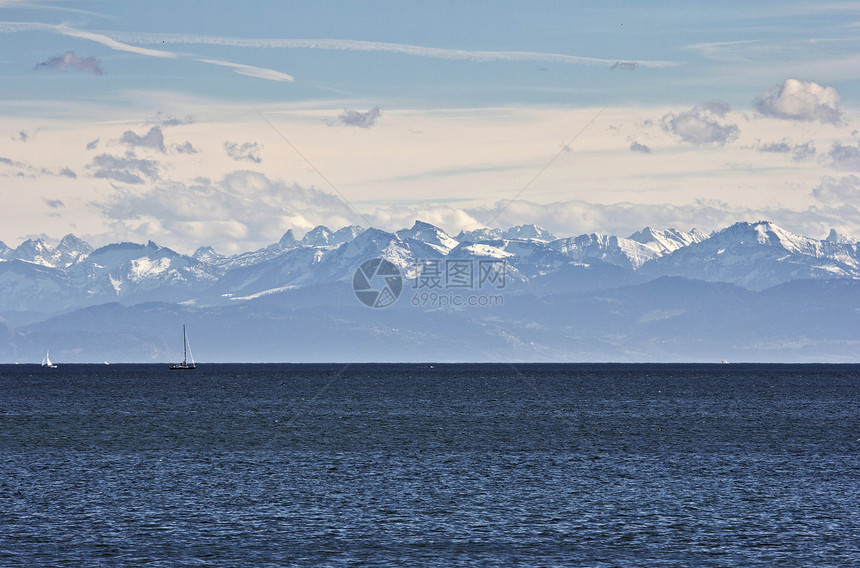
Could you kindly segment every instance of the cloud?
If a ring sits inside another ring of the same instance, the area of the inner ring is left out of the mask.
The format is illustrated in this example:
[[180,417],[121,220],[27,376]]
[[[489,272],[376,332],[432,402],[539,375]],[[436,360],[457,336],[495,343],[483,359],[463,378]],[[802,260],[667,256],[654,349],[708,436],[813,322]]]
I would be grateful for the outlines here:
[[182,154],[195,154],[199,152],[188,140],[182,144],[175,144],[171,147],[174,152]]
[[44,176],[61,177],[76,178],[77,176],[73,171],[65,167],[55,171],[47,168],[34,166],[30,163],[14,160],[4,157],[0,157],[0,163],[18,170],[11,174],[5,174],[5,177],[36,178]]
[[160,58],[178,58],[176,54],[169,52],[138,47],[126,44],[116,40],[106,35],[74,29],[64,25],[32,24],[33,29],[38,29],[56,32],[69,37],[93,41],[115,50],[119,51],[135,53],[141,55]]
[[791,146],[784,141],[778,143],[776,142],[764,144],[759,147],[759,152],[774,153],[787,153],[791,152]]
[[722,145],[735,140],[739,136],[740,130],[736,124],[726,124],[717,119],[723,118],[729,110],[728,106],[721,103],[707,103],[680,113],[668,113],[662,117],[662,126],[665,131],[674,134],[683,141],[696,145]]
[[[32,134],[25,130],[21,130],[17,135],[12,135],[12,140],[17,141],[23,142],[25,143],[33,139],[36,133]],[[38,129],[35,131],[38,132]]]
[[792,160],[799,161],[814,157],[816,150],[815,146],[810,142],[798,145],[791,145],[785,140],[763,144],[757,149],[761,152],[768,153],[773,153],[792,154]]
[[118,157],[106,154],[102,154],[95,157],[88,168],[96,170],[91,177],[109,179],[130,184],[144,184],[143,176],[153,181],[158,180],[158,166],[155,161],[130,157]]
[[812,193],[815,198],[822,202],[830,204],[855,204],[860,202],[860,178],[851,175],[837,180],[829,176],[822,179],[821,184],[814,188]]
[[615,69],[624,70],[634,70],[640,65],[636,62],[624,61],[618,61],[613,64],[610,67],[611,70],[617,70]]
[[241,38],[184,34],[118,33],[113,35],[130,43],[147,44],[202,44],[249,48],[271,48],[310,49],[363,52],[384,52],[439,59],[467,61],[479,63],[499,61],[536,61],[586,65],[612,66],[620,63],[645,67],[665,67],[676,66],[677,62],[640,60],[620,62],[616,59],[605,59],[550,53],[519,51],[475,51],[439,48],[380,42],[333,39],[271,39]]
[[260,154],[261,146],[254,142],[250,142],[241,144],[230,142],[229,141],[224,143],[225,152],[226,152],[228,156],[237,161],[248,161],[256,163],[261,163],[262,161]]
[[359,127],[367,129],[373,126],[382,113],[378,106],[363,113],[355,110],[346,110],[337,117],[339,121],[346,125]]
[[783,119],[803,121],[816,121],[838,125],[842,123],[842,114],[838,107],[841,97],[836,89],[832,87],[826,87],[814,82],[795,79],[788,79],[781,85],[777,85],[765,93],[755,101],[755,106],[759,112],[767,116]]
[[166,127],[173,126],[194,124],[194,120],[191,115],[187,115],[184,117],[178,117],[160,112],[157,112],[155,116],[146,122],[150,124],[154,124]]
[[241,170],[229,173],[216,182],[202,177],[190,183],[172,182],[159,182],[145,188],[123,188],[118,190],[108,202],[97,206],[112,225],[116,236],[120,238],[151,239],[182,249],[206,244],[228,252],[237,252],[265,246],[274,242],[289,228],[308,230],[318,225],[343,226],[355,223],[357,217],[343,201],[335,195],[269,178],[261,173]]
[[812,142],[807,142],[800,145],[795,145],[793,151],[793,159],[797,161],[805,159],[812,158],[816,153],[816,149]]
[[46,199],[45,202],[48,206],[55,209],[58,208],[64,208],[65,206],[64,202],[60,200],[52,200]]
[[[856,234],[860,228],[860,212],[855,205],[860,187],[860,181],[851,176],[834,190],[840,202],[805,209],[765,208],[753,208],[731,205],[722,201],[698,199],[682,205],[662,204],[648,204],[625,202],[609,204],[601,204],[578,200],[541,204],[518,200],[510,205],[504,200],[492,206],[466,209],[465,213],[483,223],[495,218],[493,226],[502,228],[525,223],[537,224],[561,236],[573,236],[584,233],[596,232],[618,235],[628,235],[646,226],[687,230],[694,228],[707,232],[721,229],[741,220],[755,221],[766,218],[788,230],[806,235],[826,235],[832,227],[845,234]],[[450,231],[456,231],[456,227],[445,227]]]
[[214,65],[232,68],[236,73],[247,76],[263,79],[282,82],[294,82],[294,77],[281,72],[269,69],[219,60],[202,59],[198,59],[198,61]]
[[86,149],[88,150],[92,150],[96,148],[100,140],[99,138],[95,138],[97,139],[93,140],[86,145]]
[[59,55],[51,57],[44,61],[37,64],[34,69],[43,69],[56,70],[65,72],[71,69],[95,75],[104,75],[99,60],[94,57],[79,58],[73,51],[66,51],[65,55]]
[[630,150],[635,152],[646,153],[651,153],[651,149],[646,145],[640,143],[636,141],[633,141],[630,146]]
[[125,132],[119,141],[133,147],[142,147],[155,149],[162,153],[165,152],[164,138],[160,127],[154,125],[145,136],[141,136],[130,130]]
[[433,224],[451,234],[455,234],[462,230],[471,230],[484,227],[484,224],[479,221],[469,212],[463,209],[441,204],[429,203],[412,205],[388,205],[379,207],[365,216],[374,227],[392,231],[412,226],[417,219]]
[[860,171],[860,147],[856,146],[846,146],[838,143],[834,143],[827,155],[829,157],[831,166],[839,169],[855,171]]

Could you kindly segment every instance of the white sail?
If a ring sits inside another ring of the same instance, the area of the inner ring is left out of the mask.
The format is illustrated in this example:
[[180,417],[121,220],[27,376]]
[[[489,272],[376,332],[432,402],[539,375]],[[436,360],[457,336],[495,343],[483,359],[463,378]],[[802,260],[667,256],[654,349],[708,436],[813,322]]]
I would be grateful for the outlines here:
[[45,367],[51,368],[55,368],[58,366],[55,364],[51,362],[49,355],[49,351],[46,350],[46,354],[44,358],[43,357],[42,366]]
[[191,346],[186,333],[185,332],[184,326],[183,325],[184,339],[187,350],[188,357],[190,358],[190,366],[196,366],[194,360],[193,355],[191,351]]

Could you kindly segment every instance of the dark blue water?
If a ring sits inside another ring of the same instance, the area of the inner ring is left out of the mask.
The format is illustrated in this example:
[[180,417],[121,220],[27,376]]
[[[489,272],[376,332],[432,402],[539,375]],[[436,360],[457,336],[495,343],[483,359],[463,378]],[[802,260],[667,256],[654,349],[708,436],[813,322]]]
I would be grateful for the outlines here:
[[860,366],[688,365],[373,365],[212,365],[189,372],[169,372],[165,366],[67,366],[51,371],[29,366],[0,366],[0,566],[590,566],[839,566],[860,566]]

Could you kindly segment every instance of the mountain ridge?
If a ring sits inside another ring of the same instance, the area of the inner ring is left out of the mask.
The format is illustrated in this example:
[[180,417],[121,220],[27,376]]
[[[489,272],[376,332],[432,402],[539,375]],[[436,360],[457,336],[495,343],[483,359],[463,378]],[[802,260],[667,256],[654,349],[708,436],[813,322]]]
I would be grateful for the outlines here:
[[61,313],[110,302],[132,305],[144,302],[181,303],[199,308],[228,305],[304,287],[311,293],[332,283],[350,283],[358,266],[370,258],[383,258],[396,266],[407,283],[415,286],[421,271],[457,263],[475,270],[479,263],[497,263],[504,268],[505,294],[547,295],[639,285],[666,276],[716,283],[729,283],[755,292],[795,280],[860,279],[860,244],[832,232],[826,239],[815,239],[791,233],[768,221],[739,222],[709,235],[696,231],[645,228],[626,237],[594,233],[562,238],[534,225],[460,232],[455,238],[430,223],[416,221],[412,228],[395,231],[349,226],[333,231],[324,226],[315,227],[299,240],[289,229],[278,242],[257,250],[224,257],[205,245],[189,256],[154,243],[114,243],[95,249],[71,234],[54,244],[44,239],[29,239],[0,258],[0,318],[24,324],[44,320]]

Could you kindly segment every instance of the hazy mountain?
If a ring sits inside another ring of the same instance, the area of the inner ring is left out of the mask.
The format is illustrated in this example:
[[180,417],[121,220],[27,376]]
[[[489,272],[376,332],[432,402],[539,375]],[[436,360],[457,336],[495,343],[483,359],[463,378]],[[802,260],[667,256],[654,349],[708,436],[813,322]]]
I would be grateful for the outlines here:
[[130,306],[114,303],[90,307],[8,332],[6,342],[0,348],[12,360],[39,361],[48,345],[55,361],[170,361],[181,356],[181,323],[187,323],[196,361],[394,361],[733,361],[857,361],[860,332],[856,314],[860,307],[860,281],[796,281],[758,292],[730,284],[693,281],[678,277],[665,277],[643,284],[599,291],[545,295],[525,294],[507,296],[503,305],[481,308],[425,308],[406,301],[381,310],[360,306],[347,283],[335,283],[308,297],[308,288],[292,289],[224,306],[200,308],[164,303],[146,303]]
[[[34,353],[50,343],[52,352],[72,360],[121,360],[166,359],[174,347],[159,337],[172,332],[180,319],[193,322],[205,345],[220,346],[208,359],[339,360],[337,354],[357,347],[361,337],[371,332],[385,339],[389,355],[371,349],[366,353],[385,360],[500,360],[499,350],[512,357],[533,360],[680,360],[685,357],[814,360],[815,356],[856,361],[860,326],[860,244],[833,232],[823,241],[794,234],[768,222],[739,223],[708,236],[698,231],[642,229],[627,238],[596,233],[560,239],[537,226],[472,231],[455,236],[419,220],[410,228],[392,232],[351,226],[334,231],[319,225],[298,241],[289,230],[279,242],[258,250],[225,257],[205,245],[189,256],[155,244],[116,243],[94,250],[72,234],[55,243],[35,238],[5,252],[0,269],[0,353]],[[350,288],[358,265],[374,257],[391,261],[403,274],[402,295],[390,308],[371,310],[357,301]],[[483,308],[458,304],[469,297],[486,302]],[[277,347],[291,346],[279,357]]]

